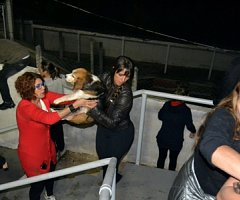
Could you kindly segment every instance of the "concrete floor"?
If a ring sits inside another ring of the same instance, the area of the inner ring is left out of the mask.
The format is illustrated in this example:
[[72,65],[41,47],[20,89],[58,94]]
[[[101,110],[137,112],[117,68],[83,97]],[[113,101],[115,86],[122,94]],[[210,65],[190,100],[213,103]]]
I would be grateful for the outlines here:
[[[175,172],[144,166],[139,166],[129,163],[125,163],[121,170],[123,177],[121,181],[117,184],[116,193],[116,200],[140,200],[153,199],[166,200],[167,198],[168,192],[177,173]],[[102,177],[102,172],[98,170],[82,174],[76,174],[60,178],[55,181],[54,193],[57,199],[72,200],[80,199],[83,200],[91,200],[100,199],[98,194]],[[9,165],[9,171],[0,171],[1,184],[19,179],[23,174],[17,156],[16,150],[4,148],[0,148],[2,155],[7,158]],[[29,185],[6,191],[1,191],[0,196],[0,200],[24,200],[28,199]],[[58,169],[69,165],[69,159],[63,159],[59,162]]]

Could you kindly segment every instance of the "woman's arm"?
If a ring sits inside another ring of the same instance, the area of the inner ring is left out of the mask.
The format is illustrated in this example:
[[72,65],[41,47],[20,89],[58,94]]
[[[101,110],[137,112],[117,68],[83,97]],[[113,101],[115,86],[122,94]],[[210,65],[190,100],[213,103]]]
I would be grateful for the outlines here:
[[230,177],[225,183],[220,190],[217,195],[217,200],[240,200],[240,194],[236,192],[235,192],[234,188],[234,184],[235,186],[237,182],[238,182],[240,181],[232,177]]
[[224,171],[231,176],[236,178],[236,179],[240,180],[240,154],[236,151],[230,147],[226,145],[221,145],[223,146],[220,146],[213,152],[212,157],[212,164]]
[[[72,109],[76,109],[83,106],[86,107],[93,108],[97,105],[97,101],[95,100],[90,100],[82,99],[78,99],[80,100],[76,100],[73,104],[70,105],[72,105]],[[71,110],[69,106],[68,106],[62,110],[57,111],[57,112],[59,115],[61,119],[65,117],[66,116],[71,113]]]

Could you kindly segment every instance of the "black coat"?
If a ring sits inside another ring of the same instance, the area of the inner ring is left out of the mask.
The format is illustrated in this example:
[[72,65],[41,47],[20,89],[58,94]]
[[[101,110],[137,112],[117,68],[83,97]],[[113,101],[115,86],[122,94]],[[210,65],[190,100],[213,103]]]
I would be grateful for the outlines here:
[[191,111],[189,107],[184,103],[179,104],[181,105],[173,106],[171,105],[171,101],[167,101],[160,110],[158,114],[158,119],[162,121],[162,125],[160,130],[159,131],[157,136],[157,140],[159,147],[163,148],[167,148],[173,150],[179,151],[182,147],[184,139],[183,135],[185,126],[186,126],[189,131],[193,133],[197,132],[193,123]]
[[106,88],[106,91],[104,96],[101,100],[101,105],[91,110],[90,110],[88,114],[93,118],[94,118],[97,123],[105,127],[106,128],[122,130],[128,128],[131,122],[130,117],[130,112],[132,108],[133,102],[133,96],[130,84],[126,82],[122,87],[118,87],[114,85],[112,80],[110,74],[103,74],[103,75],[99,77],[104,84]]

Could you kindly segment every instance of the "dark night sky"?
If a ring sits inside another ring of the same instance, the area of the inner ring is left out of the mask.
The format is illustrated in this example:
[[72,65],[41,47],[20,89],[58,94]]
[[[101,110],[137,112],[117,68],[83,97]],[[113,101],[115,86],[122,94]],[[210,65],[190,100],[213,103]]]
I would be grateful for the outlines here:
[[[133,36],[142,38],[157,39],[171,41],[169,38],[163,37],[157,34],[152,34],[114,22],[105,18],[123,22],[130,24],[163,34],[199,43],[226,49],[240,50],[240,32],[239,28],[240,20],[240,4],[237,0],[232,2],[224,0],[215,1],[211,0],[206,2],[201,0],[182,1],[164,0],[84,0],[61,0],[57,1],[53,0],[13,0],[14,17],[17,18],[21,17],[29,19],[33,19],[44,24],[54,24],[61,26],[81,29],[83,30],[96,31],[104,33],[111,33],[121,35]],[[59,2],[64,2],[98,15],[105,17],[101,18],[84,12],[78,9],[64,5]]]

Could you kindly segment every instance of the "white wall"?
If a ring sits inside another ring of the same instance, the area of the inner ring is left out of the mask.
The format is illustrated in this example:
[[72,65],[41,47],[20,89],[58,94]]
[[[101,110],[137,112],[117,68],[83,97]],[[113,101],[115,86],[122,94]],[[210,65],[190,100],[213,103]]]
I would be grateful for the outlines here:
[[[195,45],[187,45],[162,41],[144,40],[137,38],[133,38],[110,35],[90,32],[67,29],[64,29],[63,35],[64,45],[64,51],[74,53],[77,55],[78,43],[80,46],[80,52],[83,54],[90,54],[90,41],[95,41],[95,54],[98,55],[98,44],[102,42],[105,56],[114,57],[121,55],[123,42],[124,42],[124,54],[130,57],[134,60],[137,61],[153,63],[165,64],[168,46],[170,46],[167,65],[180,66],[195,68],[210,69],[212,60],[214,53],[214,48],[206,48]],[[231,52],[216,48],[216,53],[214,57],[213,68],[215,70],[225,71],[231,62],[235,57],[239,56],[239,52]],[[48,30],[41,30],[43,33],[44,49],[51,51],[59,51],[60,44],[59,43],[59,34],[60,28],[52,27],[47,27]],[[35,29],[36,33],[40,29]],[[35,25],[39,27],[45,27],[43,26]],[[65,32],[69,30],[70,34]],[[78,37],[80,37],[80,41],[78,41]]]

